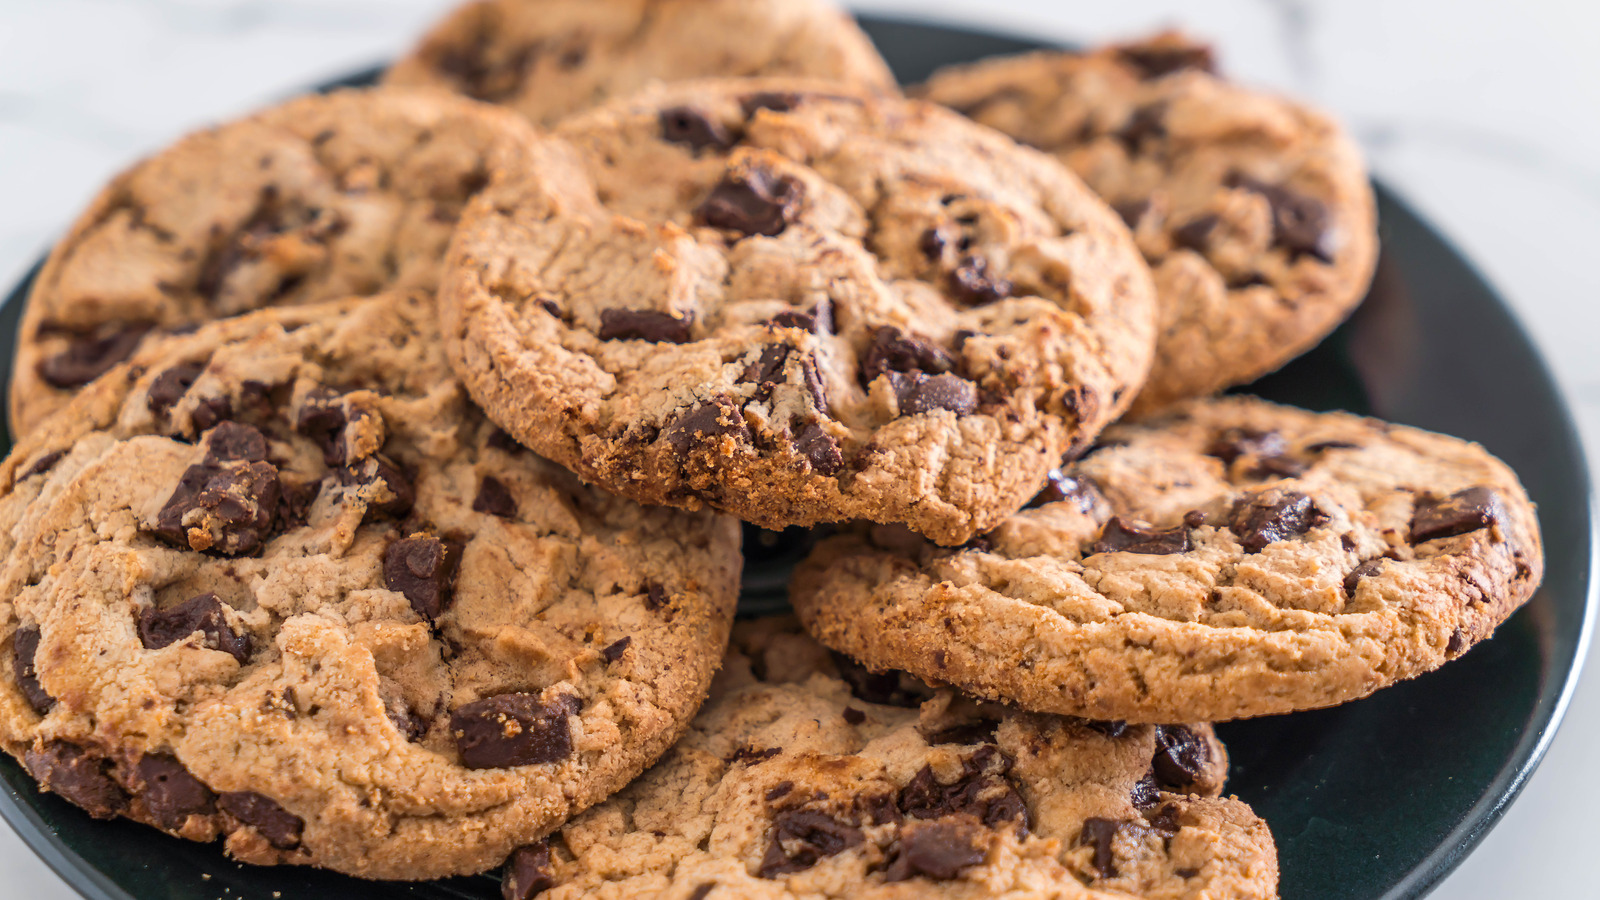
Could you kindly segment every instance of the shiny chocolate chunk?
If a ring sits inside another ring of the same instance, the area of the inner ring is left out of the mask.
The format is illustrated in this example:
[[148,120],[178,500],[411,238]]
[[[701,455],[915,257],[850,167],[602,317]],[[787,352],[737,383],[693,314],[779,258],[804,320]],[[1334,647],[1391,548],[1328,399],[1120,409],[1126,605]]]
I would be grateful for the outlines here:
[[990,271],[987,259],[981,256],[971,256],[949,274],[949,283],[952,294],[957,301],[968,306],[979,306],[988,305],[1011,296],[1015,286],[1010,281]]
[[57,794],[85,810],[94,818],[109,819],[123,811],[128,804],[128,795],[111,775],[109,761],[76,744],[63,740],[51,740],[24,752],[24,764],[29,773],[44,789]]
[[1325,204],[1320,200],[1282,185],[1270,184],[1236,172],[1226,181],[1229,186],[1260,194],[1270,204],[1274,225],[1274,243],[1294,255],[1309,254],[1324,262],[1331,263],[1335,256],[1332,244],[1332,218]]
[[404,595],[414,610],[431,624],[448,609],[463,547],[457,542],[419,533],[397,540],[386,549],[383,562],[383,572],[386,588]]
[[41,637],[40,630],[35,626],[23,626],[17,628],[13,636],[12,651],[12,670],[17,684],[31,708],[41,716],[48,714],[57,701],[47,693],[38,679],[35,661]]
[[608,663],[614,663],[621,659],[631,644],[631,636],[626,636],[604,647],[600,652],[603,659]]
[[1182,525],[1166,530],[1157,529],[1125,521],[1119,517],[1112,517],[1105,526],[1099,538],[1091,547],[1092,553],[1127,552],[1154,555],[1165,555],[1188,552],[1192,547],[1189,528]]
[[274,847],[281,850],[292,850],[299,846],[304,826],[303,820],[288,811],[272,799],[255,792],[241,791],[223,793],[218,796],[216,804],[219,809],[244,825],[251,827]]
[[463,766],[474,769],[501,768],[561,762],[572,755],[573,748],[568,718],[579,711],[579,700],[570,696],[561,696],[546,704],[536,695],[528,693],[509,693],[489,697],[457,708],[451,716],[450,729],[455,736]]
[[682,415],[662,432],[662,437],[673,450],[681,456],[686,454],[699,445],[714,442],[719,438],[728,437],[741,442],[748,441],[749,434],[741,409],[728,398],[719,396],[697,406]]
[[1247,553],[1257,553],[1271,544],[1297,537],[1328,521],[1308,495],[1295,491],[1271,489],[1242,498],[1235,503],[1230,515],[1228,527],[1239,537],[1241,545]]
[[1072,476],[1064,474],[1060,469],[1052,469],[1046,474],[1046,486],[1024,508],[1037,508],[1053,503],[1072,501],[1080,512],[1096,514],[1109,508],[1107,502],[1089,476]]
[[175,757],[164,754],[146,754],[140,758],[133,768],[136,784],[135,792],[142,801],[148,814],[162,828],[169,831],[179,831],[190,816],[206,816],[215,813],[217,795],[206,785],[198,779]]
[[1195,793],[1207,780],[1207,767],[1211,760],[1210,747],[1200,735],[1181,724],[1155,727],[1156,750],[1153,760],[1153,771],[1159,788],[1178,793]]
[[726,150],[734,145],[735,139],[724,126],[710,119],[701,111],[691,107],[681,106],[662,110],[659,116],[660,131],[662,140],[687,146],[696,153],[709,147],[718,150]]
[[1499,499],[1493,489],[1483,486],[1475,486],[1457,492],[1445,498],[1426,496],[1417,499],[1411,524],[1411,543],[1416,544],[1437,539],[1457,536],[1486,528],[1498,522],[1502,515]]
[[873,341],[865,353],[862,363],[862,384],[870,384],[877,376],[889,373],[910,373],[917,372],[934,375],[952,372],[956,366],[955,359],[946,351],[924,338],[906,333],[892,326],[882,326],[875,331]]
[[943,410],[952,412],[959,416],[969,415],[976,410],[978,401],[977,387],[972,382],[952,374],[928,376],[918,372],[904,374],[890,373],[901,417]]
[[1021,796],[1005,775],[1010,767],[1010,760],[993,745],[984,745],[964,761],[961,775],[951,784],[940,784],[930,765],[925,765],[900,792],[897,806],[908,817],[918,819],[937,819],[959,814],[969,815],[993,829],[1015,822],[1021,834],[1027,830],[1027,811]]
[[208,452],[207,460],[186,469],[174,491],[157,515],[154,535],[175,546],[225,556],[237,556],[258,551],[272,534],[280,499],[279,471],[269,462],[219,461]]
[[1101,817],[1092,817],[1085,820],[1078,839],[1078,845],[1093,846],[1092,864],[1102,879],[1116,877],[1114,843],[1118,832],[1132,823],[1113,820]]
[[507,859],[502,875],[501,891],[503,900],[528,900],[557,885],[548,839],[516,849]]
[[756,872],[758,877],[770,879],[780,875],[809,869],[822,859],[842,852],[861,843],[864,836],[859,828],[840,822],[823,812],[801,808],[779,812],[774,815],[771,842]]
[[636,310],[620,308],[609,308],[601,311],[601,325],[598,335],[602,340],[639,340],[657,343],[685,344],[692,340],[691,328],[693,317],[689,315],[681,317],[653,310]]
[[697,211],[698,219],[712,227],[737,232],[747,237],[757,235],[772,237],[781,234],[796,218],[804,191],[802,184],[793,178],[776,175],[759,169],[743,173],[730,173],[713,190]]
[[1353,597],[1361,580],[1378,574],[1383,569],[1384,561],[1381,557],[1365,561],[1356,566],[1345,578],[1343,584],[1347,597]]
[[163,609],[152,606],[141,611],[138,621],[138,628],[142,644],[146,649],[160,649],[185,640],[195,633],[201,634],[201,646],[233,656],[242,665],[249,661],[253,642],[250,633],[236,633],[229,623],[222,603],[216,594],[208,592],[192,597],[174,606]]

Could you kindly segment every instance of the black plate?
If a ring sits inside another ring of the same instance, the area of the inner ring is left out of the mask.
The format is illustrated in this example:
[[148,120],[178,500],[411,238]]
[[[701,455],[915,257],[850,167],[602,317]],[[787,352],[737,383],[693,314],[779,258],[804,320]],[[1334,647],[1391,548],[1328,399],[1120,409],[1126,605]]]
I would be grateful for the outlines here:
[[[1443,670],[1336,709],[1230,724],[1221,729],[1234,761],[1230,787],[1268,821],[1278,842],[1284,900],[1368,900],[1419,897],[1451,870],[1496,821],[1540,760],[1564,711],[1585,651],[1592,608],[1594,544],[1588,471],[1568,411],[1542,360],[1501,300],[1468,263],[1394,194],[1379,187],[1383,255],[1372,293],[1353,319],[1311,353],[1246,390],[1272,399],[1315,409],[1348,409],[1476,440],[1516,468],[1539,510],[1548,559],[1543,589],[1494,638]],[[307,869],[245,867],[227,860],[216,845],[191,844],[127,822],[98,823],[54,796],[42,795],[12,759],[0,761],[0,813],[57,873],[92,900],[276,900],[281,897],[495,899],[499,886],[491,875],[412,885],[365,882]],[[869,19],[864,24],[903,81],[921,80],[936,66],[1035,47],[1031,42],[923,24]],[[744,612],[782,608],[787,570],[809,539],[802,529],[764,536],[750,529]],[[10,344],[31,275],[0,306],[0,373],[10,370]],[[338,83],[366,84],[375,73],[363,73]]]

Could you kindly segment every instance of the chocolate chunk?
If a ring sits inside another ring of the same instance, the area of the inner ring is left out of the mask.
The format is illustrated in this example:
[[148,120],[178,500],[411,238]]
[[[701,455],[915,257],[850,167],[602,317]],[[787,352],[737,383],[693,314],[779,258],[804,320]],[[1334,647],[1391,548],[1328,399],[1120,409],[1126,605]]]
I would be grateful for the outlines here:
[[961,869],[983,863],[987,857],[988,835],[976,825],[962,821],[911,822],[902,830],[885,873],[885,882],[900,882],[920,875],[936,880],[950,880],[957,877]]
[[503,900],[528,900],[557,885],[548,838],[533,844],[524,846],[512,852],[506,861],[502,876],[501,891]]
[[966,745],[993,743],[1000,722],[990,719],[980,719],[973,722],[952,726],[938,731],[926,737],[927,742],[931,745],[951,744]]
[[603,659],[608,663],[613,663],[621,659],[628,648],[631,644],[631,636],[626,636],[604,647],[600,652]]
[[1212,214],[1203,214],[1172,230],[1171,237],[1174,246],[1203,253],[1210,247],[1210,236],[1220,222],[1219,216]]
[[1257,553],[1270,544],[1302,535],[1311,529],[1328,521],[1308,495],[1295,491],[1272,489],[1239,499],[1233,506],[1228,527],[1239,536],[1241,545],[1247,553]]
[[717,882],[706,882],[697,886],[693,892],[688,896],[687,900],[704,900],[717,886]]
[[1078,844],[1094,847],[1092,865],[1102,878],[1113,878],[1118,874],[1115,865],[1114,842],[1117,834],[1127,823],[1099,817],[1092,817],[1085,820],[1078,839]]
[[186,469],[173,493],[159,512],[153,534],[176,546],[228,556],[236,556],[257,551],[271,535],[280,499],[280,486],[277,469],[268,462],[215,462],[208,451],[208,461]]
[[310,438],[323,450],[326,465],[342,465],[346,463],[347,450],[345,446],[344,431],[349,422],[346,409],[339,394],[324,388],[318,388],[308,394],[303,402],[295,423],[297,432]]
[[1416,544],[1437,539],[1457,536],[1486,528],[1500,521],[1502,515],[1498,496],[1493,489],[1483,486],[1475,486],[1457,492],[1445,498],[1429,496],[1420,497],[1416,503],[1411,524],[1411,543]]
[[804,383],[811,398],[814,409],[821,415],[825,417],[829,415],[829,404],[825,385],[819,372],[814,354],[809,354],[801,361],[801,371]]
[[1046,486],[1024,508],[1037,508],[1052,503],[1073,501],[1080,512],[1094,514],[1108,507],[1107,502],[1091,479],[1086,476],[1067,476],[1059,469],[1052,469],[1046,474]]
[[1183,515],[1183,522],[1185,526],[1192,529],[1201,527],[1206,523],[1208,516],[1203,510],[1190,510]]
[[1203,45],[1149,43],[1120,46],[1116,52],[1121,61],[1138,71],[1143,79],[1156,79],[1182,70],[1195,70],[1214,74],[1216,70],[1215,60],[1211,47]]
[[948,373],[956,368],[955,360],[946,351],[923,338],[907,334],[892,326],[881,326],[875,333],[873,341],[862,359],[862,384],[869,384],[880,375],[893,372],[904,373],[919,372],[930,375]]
[[667,592],[661,585],[654,583],[647,583],[643,588],[645,595],[646,608],[653,612],[661,609],[667,604]]
[[810,464],[815,471],[826,476],[836,475],[843,467],[844,461],[842,452],[837,441],[818,424],[813,423],[804,427],[795,438],[795,448]]
[[510,693],[490,697],[458,707],[451,716],[450,727],[455,736],[463,765],[473,769],[510,767],[559,762],[568,758],[573,752],[569,717],[578,713],[579,703],[575,697],[561,696],[546,706],[537,695],[526,693]]
[[488,514],[505,519],[515,519],[518,511],[516,501],[507,487],[497,479],[491,476],[484,476],[481,482],[479,491],[472,505],[474,511]]
[[1166,103],[1158,102],[1134,110],[1124,126],[1115,134],[1131,154],[1141,152],[1147,144],[1165,137],[1167,132],[1164,120],[1166,112]]
[[964,761],[962,775],[950,785],[940,784],[930,765],[925,765],[902,790],[898,799],[898,808],[910,818],[933,819],[959,814],[970,815],[993,829],[1015,822],[1021,831],[1026,832],[1026,808],[1020,795],[1005,776],[1011,761],[992,745],[984,745]]
[[428,732],[428,723],[418,715],[401,699],[385,703],[385,713],[398,732],[404,736],[408,742],[419,742]]
[[937,226],[926,230],[919,240],[919,248],[929,262],[938,262],[943,258],[943,254],[948,242],[943,232]]
[[746,118],[751,118],[758,110],[769,110],[780,113],[790,112],[803,101],[802,95],[794,92],[784,92],[764,91],[748,95],[741,100],[741,107]]
[[292,850],[299,846],[304,826],[303,820],[286,810],[274,800],[255,792],[242,791],[221,793],[215,803],[221,811],[256,831],[274,847],[281,850]]
[[148,754],[141,757],[134,767],[134,774],[138,783],[135,792],[143,802],[147,812],[158,826],[169,831],[178,831],[191,815],[206,816],[215,812],[217,795],[206,785],[198,779],[175,757],[163,754]]
[[792,781],[782,781],[770,789],[765,793],[764,798],[768,803],[779,799],[787,795],[793,790],[794,785]]
[[[1168,803],[1164,805],[1153,814],[1147,814],[1148,825],[1153,829],[1171,835],[1178,833],[1181,829],[1180,817],[1181,813],[1177,805]],[[1129,823],[1136,827],[1138,823]]]
[[770,320],[770,324],[775,327],[786,328],[797,328],[810,333],[818,333],[816,317],[812,314],[795,311],[786,311],[777,314]]
[[988,262],[983,256],[968,257],[960,266],[950,272],[949,281],[951,292],[957,301],[969,306],[987,305],[1011,296],[1014,286],[1010,281],[989,271]]
[[178,364],[160,373],[152,382],[147,392],[146,403],[148,409],[157,419],[165,417],[171,409],[188,391],[206,368],[206,364],[198,362],[187,362]]
[[463,547],[459,543],[425,534],[414,534],[393,542],[385,551],[383,566],[385,586],[404,595],[414,610],[430,623],[436,621],[450,605],[454,583]]
[[1338,440],[1330,440],[1314,443],[1306,446],[1304,451],[1314,454],[1320,454],[1334,450],[1341,449],[1359,449],[1361,445],[1350,442]]
[[233,408],[230,400],[225,397],[204,398],[198,402],[191,414],[191,421],[196,431],[201,432],[207,431],[233,416]]
[[268,447],[265,435],[253,426],[228,421],[216,425],[206,437],[204,462],[212,464],[235,462],[253,463],[266,461]]
[[1376,575],[1382,570],[1384,563],[1382,557],[1362,562],[1349,573],[1344,580],[1343,584],[1347,597],[1354,597],[1359,582],[1364,578]]
[[864,814],[871,824],[878,825],[901,821],[903,817],[898,809],[896,796],[892,794],[870,794],[857,797],[853,806]]
[[160,649],[184,640],[196,632],[202,633],[201,645],[209,649],[227,653],[232,656],[243,666],[251,655],[253,641],[249,633],[236,633],[228,622],[223,605],[216,594],[208,592],[190,598],[174,606],[164,609],[151,606],[139,613],[138,628],[143,646],[147,649]]
[[41,636],[40,630],[35,626],[21,626],[13,634],[12,667],[15,681],[31,708],[41,716],[48,714],[57,701],[47,693],[37,677],[36,658]]
[[1084,726],[1108,737],[1114,739],[1121,738],[1127,731],[1129,726],[1122,720],[1083,720]]
[[1220,459],[1229,466],[1241,458],[1250,457],[1256,458],[1280,456],[1287,452],[1287,443],[1277,431],[1261,431],[1239,428],[1230,428],[1219,434],[1206,449],[1206,454]]
[[724,126],[707,118],[705,114],[691,107],[679,106],[660,111],[659,120],[662,140],[687,146],[697,153],[708,147],[721,151],[729,149],[736,141]]
[[40,457],[19,476],[17,480],[20,481],[49,472],[57,463],[67,455],[68,450],[62,449],[49,452]]
[[758,384],[757,399],[769,396],[773,387],[786,381],[784,371],[787,360],[793,352],[793,348],[786,344],[768,344],[762,351],[757,360],[748,364],[738,380],[739,383]]
[[1269,184],[1236,172],[1227,179],[1228,186],[1248,190],[1259,194],[1267,200],[1271,208],[1274,224],[1274,243],[1294,255],[1309,254],[1324,262],[1332,263],[1334,256],[1331,241],[1331,217],[1325,204],[1319,199],[1293,190],[1285,186]]
[[97,335],[75,337],[66,349],[39,362],[37,372],[46,383],[58,389],[76,388],[89,383],[132,355],[144,336],[153,327],[149,322],[118,326]]
[[598,335],[602,340],[640,340],[659,343],[683,344],[691,341],[692,315],[686,315],[682,318],[654,310],[636,310],[621,308],[610,308],[601,311],[601,325]]
[[1210,748],[1202,737],[1187,727],[1176,725],[1155,727],[1156,751],[1153,760],[1153,770],[1158,784],[1161,788],[1179,793],[1194,793],[1207,779],[1207,766],[1210,761]]
[[782,753],[781,748],[774,747],[770,748],[756,748],[748,746],[741,746],[723,761],[730,765],[738,763],[753,765],[772,758]]
[[860,829],[838,821],[820,811],[797,809],[778,812],[774,817],[771,842],[756,873],[758,877],[770,879],[780,875],[808,869],[824,858],[835,855],[861,843],[864,837]]
[[855,725],[861,725],[866,719],[866,714],[862,711],[853,707],[847,707],[843,712],[843,718],[848,724]]
[[507,432],[497,427],[492,429],[489,436],[486,440],[486,446],[510,454],[519,454],[527,449]]
[[907,708],[917,708],[926,700],[934,696],[934,691],[915,677],[896,670],[874,673],[843,654],[833,652],[831,656],[840,676],[849,686],[852,695],[863,702]]
[[1452,633],[1447,642],[1445,650],[1447,657],[1453,659],[1459,655],[1467,648],[1468,644],[1466,633],[1462,629],[1456,628]]
[[803,187],[798,180],[757,169],[742,174],[730,173],[713,190],[696,212],[700,220],[712,227],[734,231],[746,236],[761,235],[770,237],[780,235],[795,218],[803,195]]
[[736,441],[743,442],[749,440],[749,433],[740,408],[734,405],[728,398],[719,396],[697,406],[682,415],[662,432],[662,437],[677,454],[684,455],[699,444],[720,443],[717,438],[730,437]]
[[939,410],[946,410],[961,416],[969,415],[977,409],[977,387],[973,383],[953,374],[945,374],[930,376],[919,373],[906,374],[890,373],[891,382],[895,390],[900,416],[916,415]]
[[415,504],[415,490],[410,480],[396,465],[380,454],[374,454],[352,465],[343,467],[338,473],[339,482],[348,486],[365,487],[367,509],[362,521],[367,521],[376,516],[387,516],[398,519],[407,515]]
[[1119,517],[1112,517],[1105,526],[1099,538],[1091,547],[1092,553],[1128,552],[1152,555],[1164,555],[1188,552],[1192,547],[1189,529],[1181,525],[1171,529],[1161,530],[1126,522]]
[[1152,771],[1145,774],[1134,786],[1130,792],[1130,800],[1137,809],[1144,810],[1153,807],[1159,798],[1159,788],[1156,782],[1154,772]]
[[62,740],[52,740],[36,748],[29,748],[24,755],[24,763],[29,773],[44,788],[59,795],[85,810],[94,818],[110,819],[127,807],[128,795],[111,775],[109,761],[73,743]]

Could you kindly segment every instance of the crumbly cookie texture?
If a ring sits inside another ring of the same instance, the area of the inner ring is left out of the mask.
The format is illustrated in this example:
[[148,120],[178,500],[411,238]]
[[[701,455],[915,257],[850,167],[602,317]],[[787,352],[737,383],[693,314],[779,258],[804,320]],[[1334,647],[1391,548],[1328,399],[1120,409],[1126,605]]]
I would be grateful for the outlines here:
[[446,341],[457,372],[489,415],[521,441],[607,489],[646,503],[720,508],[767,528],[855,518],[904,523],[942,543],[958,544],[998,523],[1033,495],[1062,453],[1082,448],[1126,406],[1147,370],[1155,323],[1149,274],[1120,219],[1058,163],[939,107],[809,82],[764,79],[685,82],[661,87],[567,121],[531,167],[500,171],[462,219],[440,295]]
[[483,101],[506,105],[544,127],[614,97],[630,94],[654,82],[709,77],[793,76],[835,81],[890,93],[898,92],[892,74],[867,37],[848,14],[826,0],[485,0],[463,4],[448,15],[385,74],[385,84],[446,88]]
[[1115,207],[1128,222],[1156,277],[1160,322],[1156,361],[1133,410],[1146,414],[1181,398],[1206,395],[1272,371],[1316,344],[1359,303],[1371,279],[1377,255],[1375,202],[1359,151],[1335,121],[1303,103],[1236,85],[1216,75],[1212,50],[1179,34],[1167,33],[1136,43],[1108,46],[1087,54],[1037,53],[949,68],[936,74],[916,92],[1058,157]]
[[68,403],[79,388],[130,356],[145,336],[184,331],[195,324],[270,306],[298,305],[393,289],[435,290],[449,238],[465,201],[485,183],[489,171],[537,139],[531,126],[512,113],[443,92],[397,89],[350,91],[301,98],[247,118],[191,135],[118,176],[101,192],[52,252],[35,282],[22,322],[10,397],[12,431],[23,435]]
[[1277,879],[1276,853],[1269,828],[1240,801],[1219,798],[1227,766],[1225,752],[1208,725],[1140,726],[1027,713],[974,701],[895,672],[875,675],[801,634],[791,618],[741,623],[709,701],[684,738],[652,770],[611,799],[571,821],[548,839],[520,850],[508,860],[504,880],[506,900],[661,898],[1066,898],[1275,898]]
[[582,485],[572,474],[513,444],[472,406],[441,355],[432,298],[384,297],[253,313],[154,344],[95,383],[17,446],[0,470],[0,742],[42,785],[99,817],[125,816],[196,841],[222,839],[234,858],[254,863],[315,865],[369,878],[420,879],[481,871],[627,783],[669,746],[692,719],[724,650],[736,598],[739,536],[733,519],[642,507]]
[[939,549],[902,531],[882,528],[829,538],[796,570],[791,596],[808,629],[825,643],[877,667],[901,668],[1034,710],[1148,722],[1230,719],[1336,705],[1438,667],[1485,638],[1533,593],[1542,575],[1541,541],[1533,507],[1511,470],[1473,443],[1345,414],[1308,412],[1241,397],[1184,403],[1162,418],[1108,428],[1098,449],[1052,476],[1050,487],[1003,525],[960,550]]

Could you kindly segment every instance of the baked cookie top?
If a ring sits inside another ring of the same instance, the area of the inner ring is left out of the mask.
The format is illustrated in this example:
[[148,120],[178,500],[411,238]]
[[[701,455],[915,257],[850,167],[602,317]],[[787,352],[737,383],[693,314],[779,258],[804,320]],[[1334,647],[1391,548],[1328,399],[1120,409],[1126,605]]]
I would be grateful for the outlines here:
[[1341,413],[1314,413],[1239,397],[1181,404],[1163,418],[1108,428],[1098,449],[1053,475],[1045,492],[1000,527],[960,550],[945,550],[889,528],[826,539],[796,571],[790,596],[807,627],[825,643],[876,667],[899,667],[1036,710],[1136,721],[1222,720],[1332,706],[1433,669],[1484,639],[1532,594],[1542,575],[1541,541],[1533,507],[1511,470],[1473,443]]
[[244,862],[316,865],[370,878],[418,879],[481,871],[628,782],[664,751],[692,719],[724,650],[736,597],[739,535],[732,518],[641,507],[594,489],[509,441],[472,406],[441,355],[432,298],[383,297],[253,313],[150,345],[21,442],[0,468],[0,742],[41,784],[99,817],[125,816],[198,841],[224,837],[227,851]]
[[1125,218],[1155,274],[1160,320],[1156,362],[1134,409],[1144,414],[1183,397],[1206,395],[1272,371],[1317,343],[1360,302],[1371,279],[1377,254],[1375,202],[1359,151],[1334,120],[1303,103],[1234,84],[1216,75],[1211,49],[1170,31],[1141,42],[1103,47],[1087,54],[1036,53],[944,69],[916,92],[1060,158]]
[[434,290],[451,232],[466,200],[482,186],[489,170],[535,139],[533,129],[514,114],[442,92],[398,90],[347,90],[300,98],[250,117],[191,135],[124,172],[106,186],[52,252],[36,280],[24,314],[10,396],[12,430],[23,435],[69,401],[78,388],[130,356],[146,334],[179,331],[198,323],[262,308],[326,301],[393,288]]
[[464,215],[441,292],[445,336],[455,368],[486,412],[522,442],[605,488],[647,503],[716,507],[768,528],[854,518],[901,523],[951,545],[995,525],[1033,495],[1062,453],[1082,448],[1123,409],[1146,371],[1153,340],[1154,299],[1147,271],[1120,219],[1058,163],[936,106],[810,82],[762,79],[668,84],[566,121],[532,167],[502,170]]
[[974,701],[895,672],[874,675],[843,657],[831,656],[787,619],[742,623],[706,706],[685,736],[652,770],[608,801],[577,817],[546,841],[521,849],[507,861],[504,896],[509,900],[599,898],[1033,898],[1275,898],[1277,879],[1276,853],[1268,827],[1240,801],[1218,798],[1226,771],[1226,754],[1208,725],[1138,726],[1026,713]]
[[897,90],[893,77],[871,42],[848,14],[827,0],[482,0],[463,4],[438,23],[409,54],[397,61],[384,77],[387,84],[438,87],[513,108],[537,124],[551,126],[564,117],[615,97],[630,94],[653,82],[708,77],[795,76],[831,80],[892,93]]

